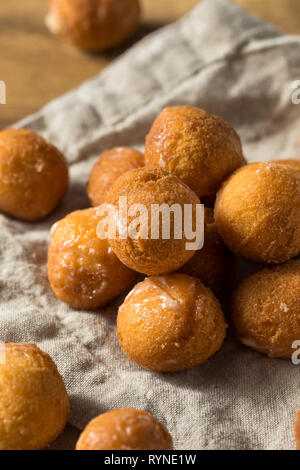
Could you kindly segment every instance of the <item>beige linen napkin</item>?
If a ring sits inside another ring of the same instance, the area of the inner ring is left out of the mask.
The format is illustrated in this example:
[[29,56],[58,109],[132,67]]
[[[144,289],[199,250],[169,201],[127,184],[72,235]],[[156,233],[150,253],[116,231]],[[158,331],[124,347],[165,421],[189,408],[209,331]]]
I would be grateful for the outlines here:
[[129,362],[119,346],[116,334],[116,314],[73,310],[56,299],[49,286],[46,270],[46,261],[50,227],[54,222],[73,210],[88,206],[85,185],[93,163],[102,150],[117,145],[130,145],[142,148],[145,136],[154,118],[164,106],[179,104],[195,105],[220,115],[240,132],[248,159],[252,161],[300,155],[297,145],[300,128],[300,107],[291,103],[292,83],[300,77],[300,38],[284,36],[274,29],[255,19],[226,0],[206,0],[179,22],[148,36],[111,65],[99,76],[51,103],[35,115],[23,120],[18,126],[25,126],[43,134],[66,154],[70,165],[71,187],[63,205],[44,221],[36,224],[25,224],[0,215],[0,285],[1,289],[0,340],[34,342],[54,358],[64,378],[72,403],[70,423],[81,429],[93,416],[115,407],[134,407],[148,410],[166,424],[172,434],[177,449],[293,449],[292,422],[300,403],[299,394],[300,366],[292,365],[290,361],[269,359],[239,344],[230,334],[222,350],[202,366],[180,373],[161,375],[148,372]]

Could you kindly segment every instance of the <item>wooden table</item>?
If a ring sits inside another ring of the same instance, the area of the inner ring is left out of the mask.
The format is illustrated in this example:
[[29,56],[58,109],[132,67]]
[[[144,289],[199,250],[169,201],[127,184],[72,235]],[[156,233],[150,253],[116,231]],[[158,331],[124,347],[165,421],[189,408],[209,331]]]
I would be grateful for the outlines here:
[[[11,0],[0,2],[0,80],[4,80],[7,85],[7,105],[0,105],[0,129],[31,113],[36,111],[47,102],[81,83],[85,80],[95,75],[113,59],[123,51],[124,47],[105,54],[87,54],[61,42],[51,36],[45,27],[43,21],[47,8],[48,0]],[[300,0],[234,0],[239,4],[258,16],[276,25],[286,33],[300,34]],[[133,39],[126,45],[127,47],[147,33],[179,18],[197,4],[199,0],[142,0],[144,13],[143,18],[143,25]],[[50,448],[54,449],[73,449],[79,433],[75,428],[67,426],[66,430]]]
[[[47,8],[48,0],[11,0],[0,2],[0,80],[4,80],[7,85],[7,106],[0,105],[0,129],[37,110],[47,102],[81,83],[85,80],[95,75],[114,58],[123,51],[123,47],[105,54],[87,54],[59,41],[50,35],[43,22]],[[300,0],[234,0],[239,4],[260,17],[279,26],[284,32],[300,34]],[[191,9],[200,0],[142,0],[144,13],[143,18],[143,24],[137,34],[126,46],[128,46],[148,32],[175,20]]]

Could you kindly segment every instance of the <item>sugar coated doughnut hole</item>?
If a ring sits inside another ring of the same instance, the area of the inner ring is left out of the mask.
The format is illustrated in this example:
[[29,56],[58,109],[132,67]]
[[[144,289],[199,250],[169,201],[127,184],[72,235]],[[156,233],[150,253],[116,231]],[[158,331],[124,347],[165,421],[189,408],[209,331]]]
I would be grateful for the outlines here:
[[1,350],[0,373],[0,450],[38,450],[43,448],[53,441],[62,431],[66,423],[69,412],[69,401],[64,384],[55,364],[48,354],[41,351],[36,345],[20,343],[7,343]]
[[144,166],[144,157],[142,153],[134,149],[127,147],[118,147],[108,150],[102,153],[94,166],[91,172],[87,188],[88,196],[92,205],[97,206],[104,203],[108,191],[117,178],[128,171]]
[[73,212],[55,224],[52,231],[48,255],[48,275],[51,286],[57,298],[67,303],[74,308],[85,309],[95,309],[105,305],[135,283],[137,274],[122,264],[109,247],[107,240],[99,238],[97,234],[97,225],[100,220],[96,213],[96,209],[91,208]]
[[300,338],[300,260],[293,260],[280,265],[266,268],[246,278],[238,287],[233,296],[231,304],[231,321],[238,337],[242,343],[270,357],[285,358],[290,358],[295,351],[292,344]]
[[34,221],[42,218],[52,211],[59,203],[63,197],[68,187],[68,170],[65,158],[56,148],[31,130],[23,129],[9,129],[0,132],[0,211],[10,216],[27,221]]
[[238,170],[225,182],[218,194],[215,206],[215,217],[218,229],[224,241],[234,253],[250,261],[257,263],[280,263],[297,256],[300,252],[300,173],[296,169],[273,163],[253,163]]
[[201,109],[188,106],[176,106],[164,109],[154,122],[152,127],[146,139],[145,154],[145,162],[147,166],[156,166],[176,175],[199,196],[214,195],[222,183],[232,172],[246,163],[243,153],[240,139],[235,131],[218,117],[210,114]]
[[175,273],[163,276],[153,276],[136,285],[119,309],[117,321],[117,327],[120,344],[126,355],[134,362],[147,369],[157,372],[173,372],[187,369],[203,363],[221,348],[226,334],[226,323],[219,303],[210,290],[203,285],[200,280],[191,277],[180,273]]
[[[150,275],[171,272],[181,267],[194,255],[195,247],[187,245],[189,242],[184,229],[185,211],[185,206],[189,206],[191,227],[195,232],[198,217],[196,213],[200,202],[196,194],[174,175],[169,174],[164,170],[156,168],[140,168],[123,174],[112,186],[105,201],[116,210],[116,224],[117,230],[115,236],[109,236],[109,243],[115,253],[124,264],[138,272]],[[163,232],[164,222],[168,225],[167,215],[163,223],[161,216],[152,215],[152,209],[164,205],[169,210],[175,203],[182,214],[182,223],[176,227],[174,213],[170,213],[170,232],[164,236]],[[121,209],[121,201],[125,198],[127,206],[127,220],[123,217]],[[140,204],[145,212],[135,213],[131,217],[130,210],[136,207]],[[136,226],[134,235],[130,228],[141,215],[140,223]],[[175,227],[177,229],[182,238],[176,238]]]
[[90,422],[82,433],[76,445],[76,450],[173,450],[172,439],[165,426],[158,421],[149,413],[145,411],[133,409],[115,409],[97,417]]
[[293,168],[300,171],[300,159],[281,159],[277,160],[272,160],[272,163],[281,164],[279,165],[287,166],[291,168]]
[[300,450],[300,409],[299,409],[297,414],[294,426],[294,431],[296,442],[296,450]]
[[216,295],[222,297],[231,294],[237,277],[238,266],[237,259],[224,243],[218,232],[214,217],[213,209],[205,207],[204,245],[201,249],[196,251],[195,255],[180,269],[184,273],[199,278],[206,286],[211,288]]
[[139,0],[51,0],[48,14],[46,18],[46,24],[52,33],[73,44],[80,48],[91,51],[99,51],[107,49],[117,45],[121,43],[131,35],[136,29],[140,20],[140,7]]

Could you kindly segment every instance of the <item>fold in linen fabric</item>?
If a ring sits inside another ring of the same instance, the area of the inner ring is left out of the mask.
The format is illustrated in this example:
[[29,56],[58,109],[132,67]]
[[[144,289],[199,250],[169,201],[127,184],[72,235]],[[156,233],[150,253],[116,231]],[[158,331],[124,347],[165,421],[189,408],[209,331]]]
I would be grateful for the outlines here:
[[134,407],[148,410],[166,424],[173,436],[176,449],[291,449],[295,447],[292,434],[293,420],[299,405],[299,367],[289,361],[269,359],[239,344],[230,333],[221,351],[203,365],[184,372],[162,375],[148,372],[129,362],[120,348],[116,334],[116,313],[101,312],[75,311],[56,299],[49,286],[46,267],[50,226],[71,211],[89,206],[84,190],[89,173],[97,157],[104,149],[119,145],[128,145],[143,149],[144,139],[154,118],[165,106],[183,104],[198,106],[221,116],[241,134],[246,157],[251,161],[300,156],[298,140],[300,132],[300,107],[292,103],[292,83],[300,78],[300,38],[285,35],[252,17],[227,0],[205,0],[181,20],[148,36],[133,47],[98,76],[49,104],[36,114],[18,123],[16,127],[28,127],[42,134],[66,154],[70,165],[71,187],[62,205],[45,220],[34,224],[19,222],[0,215],[0,340],[34,342],[54,358],[64,378],[71,401],[70,423],[81,429],[95,415],[116,407]]

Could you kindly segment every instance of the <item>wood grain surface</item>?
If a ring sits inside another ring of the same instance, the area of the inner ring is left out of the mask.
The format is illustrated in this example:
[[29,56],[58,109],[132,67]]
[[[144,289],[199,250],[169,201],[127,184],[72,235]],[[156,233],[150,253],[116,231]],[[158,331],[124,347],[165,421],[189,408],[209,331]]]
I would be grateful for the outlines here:
[[[199,0],[142,0],[143,12],[143,22],[138,32],[128,43],[121,47],[104,54],[88,54],[76,49],[69,45],[61,42],[50,35],[44,24],[44,18],[47,10],[48,0],[11,0],[0,2],[0,80],[4,80],[7,85],[7,105],[0,105],[0,129],[37,110],[47,102],[76,86],[85,80],[95,75],[126,48],[146,34],[155,29],[176,20],[196,5]],[[278,26],[285,32],[300,34],[300,0],[234,0],[239,4],[258,16]]]

